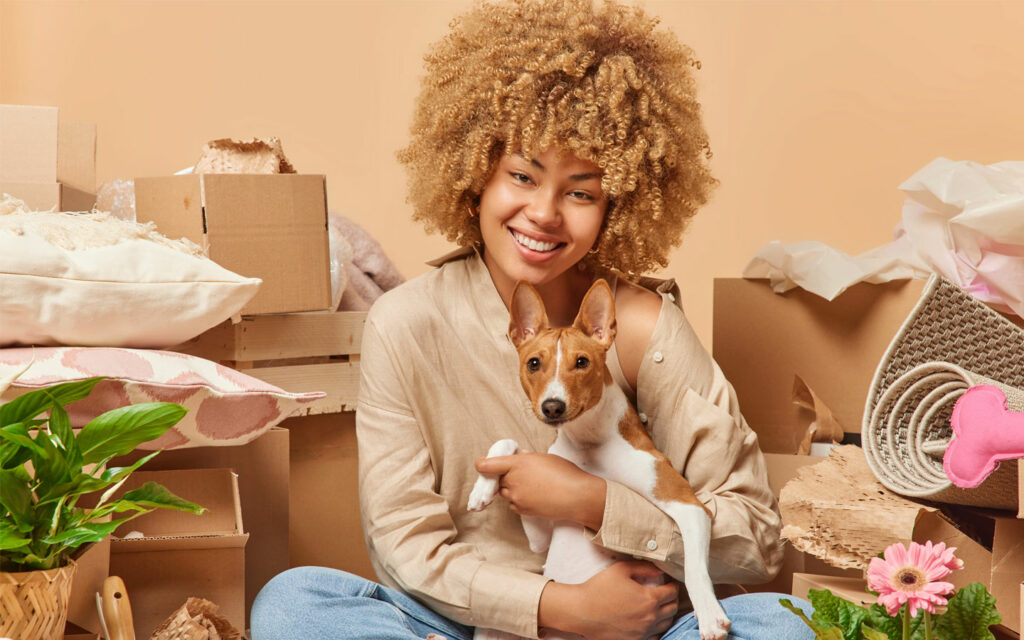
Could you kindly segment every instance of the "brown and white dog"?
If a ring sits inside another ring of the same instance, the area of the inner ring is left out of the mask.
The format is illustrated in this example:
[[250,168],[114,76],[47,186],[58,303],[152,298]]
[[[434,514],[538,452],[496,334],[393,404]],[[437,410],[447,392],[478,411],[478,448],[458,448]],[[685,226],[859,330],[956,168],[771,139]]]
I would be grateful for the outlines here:
[[[709,510],[698,500],[688,482],[674,469],[667,457],[657,450],[629,400],[613,380],[604,360],[616,333],[613,295],[607,283],[600,279],[588,290],[572,327],[550,328],[541,296],[528,283],[518,282],[511,300],[509,334],[520,355],[520,380],[538,419],[558,429],[556,440],[547,452],[565,458],[589,473],[623,484],[650,500],[676,522],[682,537],[685,552],[684,582],[697,618],[702,640],[720,640],[725,638],[731,625],[715,596],[707,568],[711,521]],[[582,524],[523,516],[523,526],[533,552],[547,553],[543,574],[560,583],[580,584],[621,558],[590,542]],[[470,495],[469,510],[484,509],[496,496],[499,478],[480,475]],[[500,440],[489,449],[488,457],[519,453],[515,440]],[[515,637],[495,630],[477,629],[475,640]],[[548,634],[545,638],[567,637]]]

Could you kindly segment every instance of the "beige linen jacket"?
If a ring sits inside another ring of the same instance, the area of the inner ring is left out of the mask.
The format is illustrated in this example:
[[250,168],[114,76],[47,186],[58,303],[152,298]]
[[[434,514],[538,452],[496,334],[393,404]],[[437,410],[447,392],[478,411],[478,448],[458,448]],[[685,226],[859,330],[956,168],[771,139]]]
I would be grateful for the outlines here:
[[[440,267],[382,295],[368,314],[362,345],[362,374],[356,418],[362,519],[371,561],[382,583],[404,590],[444,615],[464,624],[494,628],[537,639],[537,608],[546,579],[540,575],[544,558],[530,551],[518,517],[500,499],[480,513],[465,508],[476,477],[474,463],[497,439],[512,438],[529,451],[546,451],[555,438],[554,429],[535,418],[518,379],[518,356],[507,335],[509,315],[479,254],[466,250],[449,257]],[[624,380],[613,352],[608,359],[615,379],[637,402],[657,445],[686,477],[713,516],[710,562],[712,580],[721,583],[749,583],[767,580],[777,571],[781,558],[778,509],[767,483],[764,461],[755,436],[742,418],[733,389],[696,337],[676,301],[674,282],[664,280],[657,289],[663,299],[662,309],[638,375],[636,395]],[[601,546],[654,562],[677,578],[682,578],[683,552],[680,536],[672,521],[651,503],[624,486],[609,481],[603,523],[592,539]]]

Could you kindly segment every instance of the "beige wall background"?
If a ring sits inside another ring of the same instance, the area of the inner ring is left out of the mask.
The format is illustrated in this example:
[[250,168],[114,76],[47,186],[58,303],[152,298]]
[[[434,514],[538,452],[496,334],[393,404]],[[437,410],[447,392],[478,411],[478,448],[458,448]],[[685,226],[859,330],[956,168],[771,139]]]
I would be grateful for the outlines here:
[[[703,341],[710,345],[712,278],[738,275],[755,250],[769,241],[818,240],[854,254],[888,241],[901,213],[899,183],[937,156],[988,163],[1024,157],[1024,3],[985,1],[902,2],[763,0],[703,1],[648,1],[643,4],[698,53],[704,64],[699,81],[721,189],[696,220],[665,274],[679,279],[687,311]],[[377,238],[407,278],[427,270],[424,261],[448,250],[443,240],[428,236],[409,220],[404,177],[393,153],[404,144],[424,52],[470,0],[208,1],[92,1],[0,0],[0,102],[60,106],[64,119],[98,124],[98,179],[168,174],[193,164],[204,141],[222,137],[278,136],[299,172],[327,174],[329,207],[354,219]]]

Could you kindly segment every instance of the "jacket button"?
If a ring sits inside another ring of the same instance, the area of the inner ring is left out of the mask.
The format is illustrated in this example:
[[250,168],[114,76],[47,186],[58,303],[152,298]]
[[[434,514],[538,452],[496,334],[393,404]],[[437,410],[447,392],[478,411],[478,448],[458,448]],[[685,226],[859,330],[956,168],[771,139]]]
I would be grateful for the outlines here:
[[652,539],[647,542],[646,546],[649,551],[654,551],[658,548],[658,544],[656,540]]
[[645,413],[641,412],[637,415],[641,423],[646,424],[648,419]]
[[653,355],[652,358],[655,363],[659,363],[663,361],[664,360],[664,356],[663,355],[660,351],[656,351]]

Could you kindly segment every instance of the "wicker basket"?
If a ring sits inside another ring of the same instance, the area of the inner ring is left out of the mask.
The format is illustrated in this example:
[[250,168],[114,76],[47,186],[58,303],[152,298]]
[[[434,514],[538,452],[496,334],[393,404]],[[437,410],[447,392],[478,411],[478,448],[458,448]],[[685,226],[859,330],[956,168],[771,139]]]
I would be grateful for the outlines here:
[[18,640],[63,640],[72,581],[78,565],[69,560],[69,564],[55,569],[13,573],[0,572],[0,637],[14,638]]
[[943,471],[943,454],[952,434],[950,418],[956,400],[971,386],[990,383],[1004,390],[1011,410],[1024,411],[1024,330],[976,300],[952,282],[933,276],[925,287],[920,300],[898,332],[880,362],[868,394],[861,439],[868,464],[883,485],[901,495],[940,502],[1017,510],[1017,464],[1003,464],[976,489],[957,488]]

